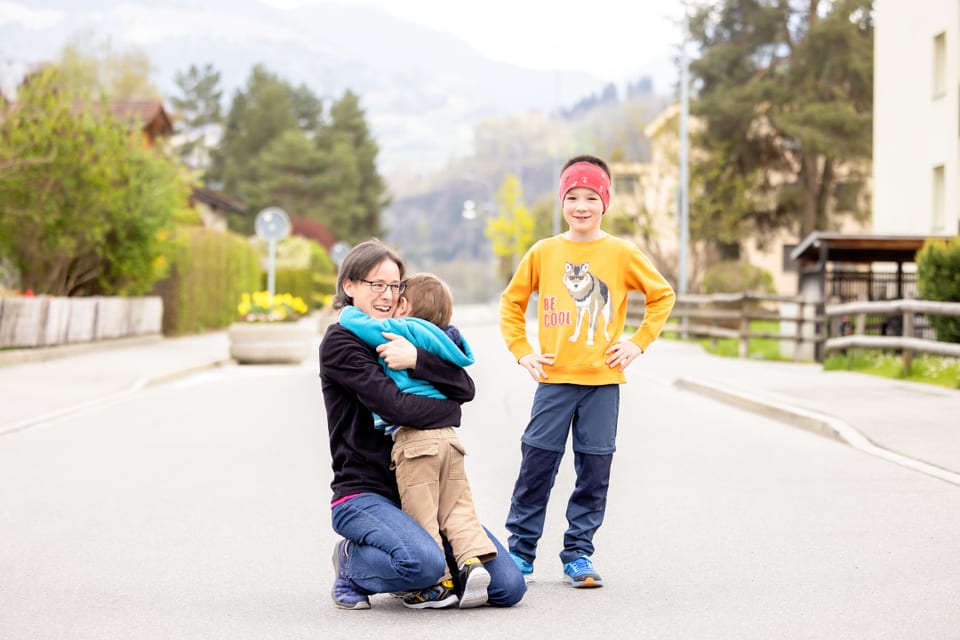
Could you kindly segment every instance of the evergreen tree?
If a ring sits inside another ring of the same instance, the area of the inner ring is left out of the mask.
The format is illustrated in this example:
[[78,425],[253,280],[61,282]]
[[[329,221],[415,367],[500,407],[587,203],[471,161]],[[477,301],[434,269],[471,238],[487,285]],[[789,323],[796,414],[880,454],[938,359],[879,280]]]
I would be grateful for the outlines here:
[[[275,205],[262,188],[264,173],[261,155],[270,144],[281,137],[284,132],[299,130],[297,112],[294,107],[293,89],[289,84],[262,66],[258,65],[252,69],[245,88],[235,93],[224,126],[223,136],[211,155],[211,163],[207,179],[228,194],[241,200],[254,213],[266,207]],[[231,218],[232,225],[245,232],[252,232],[252,218],[248,216],[243,225],[235,218]]]
[[381,211],[389,204],[384,181],[377,171],[376,160],[379,149],[371,135],[357,95],[348,90],[331,106],[329,122],[318,140],[318,145],[328,156],[328,171],[332,179],[331,186],[339,185],[338,193],[331,193],[329,214],[336,223],[335,232],[339,238],[349,242],[356,242],[372,235],[381,236],[385,233],[380,222]]
[[696,194],[691,201],[691,237],[714,240],[725,257],[736,258],[741,238],[771,229],[787,228],[803,237],[813,230],[830,228],[828,204],[835,190],[837,164],[868,161],[871,153],[873,7],[870,0],[724,0],[716,5],[703,5],[690,19],[690,32],[702,55],[690,64],[696,94],[690,109],[705,125],[704,131],[692,137],[692,146],[707,154],[692,165]]
[[[267,206],[281,206],[293,217],[315,220],[325,225],[338,240],[354,243],[373,235],[381,236],[380,215],[387,202],[384,183],[376,168],[377,145],[371,136],[356,95],[348,91],[332,105],[326,119],[321,101],[305,86],[296,88],[259,65],[253,69],[246,87],[234,96],[226,121],[222,140],[214,152],[209,178],[219,181],[223,190],[245,202],[253,213]],[[235,229],[250,233],[252,216],[247,216],[242,224],[235,217],[231,223]]]
[[325,221],[325,207],[317,197],[328,189],[329,181],[326,176],[328,163],[325,156],[310,139],[299,130],[292,129],[284,132],[264,149],[260,157],[263,179],[256,187],[256,200],[265,202],[269,201],[285,210],[291,217]]
[[170,98],[179,121],[177,125],[180,141],[176,147],[176,151],[183,162],[195,170],[204,171],[210,164],[210,140],[218,137],[223,119],[221,106],[222,90],[220,86],[221,74],[209,62],[200,68],[192,64],[186,72],[176,72],[175,82],[181,94]]

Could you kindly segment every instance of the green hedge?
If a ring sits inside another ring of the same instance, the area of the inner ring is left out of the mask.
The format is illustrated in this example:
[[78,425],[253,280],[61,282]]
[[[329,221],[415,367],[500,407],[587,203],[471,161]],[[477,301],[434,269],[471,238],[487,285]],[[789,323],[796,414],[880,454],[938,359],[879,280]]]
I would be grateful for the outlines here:
[[[336,281],[336,268],[324,247],[315,241],[299,236],[291,236],[278,243],[276,260],[275,285],[275,293],[290,293],[303,299],[311,309],[319,309],[325,307],[329,298],[335,291]],[[262,242],[254,243],[262,257],[266,258],[267,244]],[[263,275],[262,290],[268,290],[267,274]]]
[[702,283],[704,293],[708,294],[750,291],[757,293],[771,294],[776,293],[772,276],[768,271],[745,262],[733,261],[725,261],[713,265],[706,269],[703,276]]
[[[951,302],[960,302],[960,236],[946,240],[928,240],[916,255],[918,289],[923,300]],[[939,340],[947,342],[960,342],[960,318],[956,317],[929,315],[928,319],[936,331]]]
[[[314,307],[311,303],[313,290],[311,272],[307,269],[300,269],[276,268],[275,293],[289,293],[302,299],[310,308]],[[266,279],[265,275],[263,290],[267,290]]]
[[164,299],[163,331],[165,335],[181,335],[226,327],[237,318],[237,306],[241,293],[259,290],[262,276],[259,254],[245,238],[236,234],[197,227],[183,227],[177,232],[170,257],[170,277],[156,284],[153,291]]

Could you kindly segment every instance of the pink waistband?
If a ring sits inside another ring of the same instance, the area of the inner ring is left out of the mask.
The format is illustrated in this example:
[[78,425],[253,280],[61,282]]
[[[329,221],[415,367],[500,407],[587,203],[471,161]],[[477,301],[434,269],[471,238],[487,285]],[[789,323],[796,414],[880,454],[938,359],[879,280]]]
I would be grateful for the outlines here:
[[351,494],[340,498],[336,500],[331,503],[331,508],[332,508],[340,504],[361,494],[356,492],[355,494]]

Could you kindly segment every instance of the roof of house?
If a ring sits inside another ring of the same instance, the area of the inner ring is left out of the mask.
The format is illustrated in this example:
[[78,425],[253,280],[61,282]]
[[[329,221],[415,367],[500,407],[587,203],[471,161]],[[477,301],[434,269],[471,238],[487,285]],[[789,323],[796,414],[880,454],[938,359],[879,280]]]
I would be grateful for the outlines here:
[[165,136],[173,133],[173,123],[163,106],[162,100],[156,99],[148,99],[146,100],[116,100],[111,103],[111,113],[119,119],[128,121],[133,120],[140,123],[142,129],[149,130],[155,136]]
[[191,197],[196,200],[219,209],[241,213],[246,212],[247,207],[241,201],[209,188],[195,185],[192,189]]
[[916,253],[928,239],[935,238],[947,239],[949,236],[887,235],[863,234],[846,234],[835,232],[816,231],[809,234],[791,252],[790,257],[794,260],[809,262],[820,261],[822,251],[824,259],[829,262],[867,263],[876,262],[914,262]]

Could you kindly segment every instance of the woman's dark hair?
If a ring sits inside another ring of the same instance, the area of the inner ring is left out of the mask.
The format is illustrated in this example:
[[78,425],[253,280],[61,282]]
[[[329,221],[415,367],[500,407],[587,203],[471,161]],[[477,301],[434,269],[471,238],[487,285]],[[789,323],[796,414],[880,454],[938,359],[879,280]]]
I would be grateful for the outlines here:
[[404,262],[397,252],[384,244],[376,238],[372,238],[353,247],[346,255],[339,267],[336,291],[332,304],[334,311],[353,304],[352,298],[345,293],[343,286],[345,280],[357,281],[363,279],[373,269],[386,260],[391,260],[399,267],[401,281],[404,277],[405,269]]

